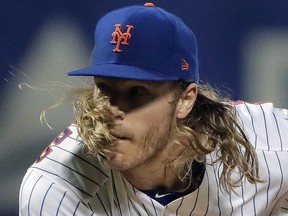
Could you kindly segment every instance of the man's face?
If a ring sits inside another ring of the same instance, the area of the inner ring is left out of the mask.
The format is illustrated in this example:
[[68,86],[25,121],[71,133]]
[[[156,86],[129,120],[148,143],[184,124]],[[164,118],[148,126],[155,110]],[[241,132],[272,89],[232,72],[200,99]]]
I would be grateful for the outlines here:
[[118,107],[119,110],[115,111],[116,119],[116,126],[111,129],[111,134],[118,138],[115,148],[112,154],[108,156],[109,160],[108,164],[110,168],[120,170],[130,170],[141,166],[150,165],[155,162],[166,163],[167,155],[164,150],[167,147],[171,130],[175,128],[176,122],[174,101],[175,99],[175,91],[170,83],[159,83],[137,81],[133,80],[115,79],[101,78],[95,77],[95,91],[99,90],[105,95],[109,97],[111,105]]

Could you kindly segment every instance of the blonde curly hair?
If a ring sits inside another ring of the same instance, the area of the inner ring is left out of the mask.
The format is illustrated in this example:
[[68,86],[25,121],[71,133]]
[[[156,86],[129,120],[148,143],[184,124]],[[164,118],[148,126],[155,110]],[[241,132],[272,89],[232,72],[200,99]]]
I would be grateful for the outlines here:
[[[252,183],[260,182],[258,171],[258,162],[256,154],[246,135],[237,120],[237,115],[231,104],[228,103],[228,99],[222,98],[218,92],[208,85],[203,84],[198,86],[198,94],[197,99],[191,112],[184,121],[179,122],[174,132],[172,141],[177,145],[185,145],[185,151],[175,160],[171,162],[174,168],[180,172],[178,173],[180,180],[190,175],[193,160],[203,163],[207,163],[206,156],[214,151],[217,156],[214,160],[210,161],[211,164],[220,163],[223,167],[220,177],[221,186],[225,189],[237,187],[245,176]],[[110,106],[108,98],[90,88],[82,92],[81,97],[77,98],[74,104],[75,114],[78,126],[78,132],[83,141],[85,152],[90,155],[97,156],[105,165],[105,160],[108,160],[107,155],[111,152],[115,138],[109,132],[109,128],[114,126],[114,116]],[[179,98],[189,83],[176,82],[175,101]],[[239,178],[231,177],[237,170]]]
[[[176,140],[184,140],[186,142],[178,143],[186,146],[187,151],[184,151],[174,163],[179,168],[189,171],[192,162],[191,158],[197,161],[205,163],[206,156],[214,151],[217,157],[212,159],[211,164],[219,163],[223,165],[223,169],[220,175],[220,182],[225,190],[238,186],[243,178],[246,177],[248,181],[254,183],[261,182],[258,171],[258,161],[257,156],[253,147],[249,141],[237,119],[237,114],[231,102],[228,98],[221,98],[220,93],[208,85],[199,85],[197,99],[191,112],[187,117],[184,122],[178,125],[177,132],[174,142],[179,142]],[[180,91],[188,85],[184,83],[180,83]],[[237,178],[231,176],[236,173],[238,174],[238,178]]]

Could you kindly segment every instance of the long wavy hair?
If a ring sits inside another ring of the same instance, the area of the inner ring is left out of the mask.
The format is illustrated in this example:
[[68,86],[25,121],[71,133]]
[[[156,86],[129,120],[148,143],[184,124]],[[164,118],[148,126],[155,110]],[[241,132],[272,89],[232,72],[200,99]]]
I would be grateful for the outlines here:
[[[180,180],[190,175],[193,160],[206,164],[222,164],[222,169],[220,175],[220,184],[225,189],[233,188],[239,185],[242,179],[246,177],[248,181],[253,183],[260,182],[258,171],[258,162],[256,154],[254,150],[237,119],[237,115],[235,110],[229,100],[221,97],[217,91],[208,85],[201,83],[198,87],[198,94],[197,99],[191,112],[184,121],[179,122],[176,129],[173,132],[172,142],[176,145],[184,145],[185,149],[179,157],[171,162],[172,167],[180,173],[178,173]],[[109,128],[114,126],[114,122],[113,111],[110,106],[108,98],[102,95],[100,91],[95,91],[91,88],[82,91],[81,96],[76,99],[74,105],[75,114],[78,126],[78,132],[84,144],[84,149],[87,154],[97,156],[104,165],[108,155],[112,150],[115,138],[109,132]],[[177,101],[186,88],[189,83],[177,82],[175,85],[175,101]],[[205,157],[212,152],[217,156],[208,161]]]
[[110,128],[114,126],[115,116],[114,118],[113,109],[117,109],[116,107],[112,107],[109,102],[109,98],[101,94],[101,92],[94,89],[93,87],[82,92],[81,96],[76,99],[74,103],[74,109],[76,118],[77,126],[79,136],[83,141],[84,147],[84,151],[88,154],[93,156],[97,156],[101,163],[104,165],[106,160],[108,160],[108,156],[111,152],[114,146],[114,142],[116,139],[109,131]]
[[[243,178],[246,177],[248,181],[254,183],[261,182],[258,171],[258,160],[254,149],[246,135],[238,120],[236,111],[233,107],[233,103],[227,98],[220,97],[221,94],[209,85],[206,84],[202,85],[198,85],[198,94],[197,99],[192,110],[185,120],[178,125],[173,142],[186,146],[186,150],[174,161],[174,165],[179,169],[186,169],[186,173],[189,172],[192,163],[191,159],[201,162],[208,163],[206,156],[213,152],[216,156],[209,158],[209,163],[213,164],[217,163],[222,164],[223,169],[220,174],[220,184],[225,190],[239,186]],[[179,83],[177,88],[180,95],[188,84],[186,83]],[[185,143],[180,141],[185,139]]]

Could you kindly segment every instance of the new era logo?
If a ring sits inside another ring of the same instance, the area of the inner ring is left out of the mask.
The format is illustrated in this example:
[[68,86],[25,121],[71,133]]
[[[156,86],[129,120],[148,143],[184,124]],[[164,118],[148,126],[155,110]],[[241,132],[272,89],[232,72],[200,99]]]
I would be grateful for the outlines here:
[[189,64],[183,59],[182,58],[182,63],[181,70],[185,71],[189,70]]
[[126,25],[126,32],[123,33],[120,28],[121,26],[121,24],[115,24],[115,30],[112,34],[112,41],[109,42],[112,44],[116,44],[115,50],[114,48],[113,51],[116,52],[122,52],[122,50],[120,48],[121,45],[129,45],[128,41],[131,37],[131,33],[130,32],[132,28],[135,28],[131,25]]

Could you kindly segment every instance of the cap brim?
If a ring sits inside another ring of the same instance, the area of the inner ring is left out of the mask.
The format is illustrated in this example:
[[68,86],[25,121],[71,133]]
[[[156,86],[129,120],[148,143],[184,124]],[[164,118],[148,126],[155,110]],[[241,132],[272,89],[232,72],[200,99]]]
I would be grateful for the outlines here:
[[99,64],[101,65],[96,65],[82,69],[69,72],[68,73],[69,76],[97,76],[114,78],[129,79],[137,80],[150,81],[171,81],[178,80],[178,76],[173,76],[166,74],[153,71],[154,70],[145,69],[133,66],[116,64]]

